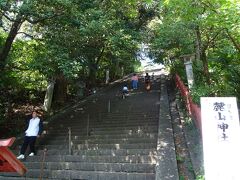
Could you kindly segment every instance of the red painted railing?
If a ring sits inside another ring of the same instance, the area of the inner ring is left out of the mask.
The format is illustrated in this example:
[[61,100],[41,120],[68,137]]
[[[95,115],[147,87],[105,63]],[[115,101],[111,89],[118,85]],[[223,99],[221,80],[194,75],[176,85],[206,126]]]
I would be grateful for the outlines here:
[[26,168],[15,156],[8,148],[9,147],[12,145],[15,140],[15,138],[8,138],[10,139],[6,139],[0,140],[0,172],[16,172],[23,176],[26,172],[27,170]]
[[179,89],[182,96],[184,97],[186,105],[187,110],[190,116],[194,119],[196,127],[201,131],[202,126],[201,125],[201,110],[199,106],[197,104],[193,103],[192,98],[190,95],[188,88],[186,87],[179,76],[180,75],[176,75],[175,77],[176,85]]

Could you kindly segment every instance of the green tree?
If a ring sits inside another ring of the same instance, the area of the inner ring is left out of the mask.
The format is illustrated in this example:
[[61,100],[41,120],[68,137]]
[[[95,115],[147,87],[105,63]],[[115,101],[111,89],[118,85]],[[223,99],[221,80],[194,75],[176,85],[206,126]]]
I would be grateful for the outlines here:
[[221,0],[208,1],[202,0],[201,1],[189,0],[185,1],[175,0],[169,1],[167,0],[160,3],[160,17],[155,22],[155,28],[150,29],[152,32],[152,44],[153,54],[161,59],[167,56],[174,57],[179,57],[180,54],[184,54],[188,52],[194,53],[195,52],[197,60],[201,60],[202,64],[202,71],[206,81],[210,85],[211,79],[209,68],[209,61],[210,53],[217,49],[220,42],[224,39],[230,41],[239,53],[239,40],[239,4],[237,1]]

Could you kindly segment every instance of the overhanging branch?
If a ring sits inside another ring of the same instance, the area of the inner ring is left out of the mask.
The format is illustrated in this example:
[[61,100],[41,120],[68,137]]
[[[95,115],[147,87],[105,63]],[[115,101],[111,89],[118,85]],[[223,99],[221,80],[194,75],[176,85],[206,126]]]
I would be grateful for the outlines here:
[[33,39],[35,39],[34,36],[31,35],[25,32],[18,32],[18,34],[24,34],[24,35]]
[[237,50],[240,52],[240,45],[234,38],[230,33],[228,30],[229,29],[225,29],[228,36],[231,41]]
[[47,20],[57,17],[63,15],[61,14],[53,14],[55,15],[43,17],[36,20],[32,20],[28,18],[25,20],[32,24],[35,24],[46,21]]

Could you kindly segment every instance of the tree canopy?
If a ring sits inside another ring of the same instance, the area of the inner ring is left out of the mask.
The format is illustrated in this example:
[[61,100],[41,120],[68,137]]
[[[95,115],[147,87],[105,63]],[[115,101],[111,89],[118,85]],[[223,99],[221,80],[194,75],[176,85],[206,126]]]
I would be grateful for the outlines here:
[[136,59],[136,54],[142,41],[141,33],[147,23],[154,15],[154,9],[147,6],[152,2],[148,0],[100,1],[102,0],[61,0],[49,1],[37,0],[0,0],[0,88],[1,94],[5,94],[0,98],[1,104],[1,121],[10,119],[8,115],[13,112],[14,105],[28,101],[37,101],[42,103],[48,82],[55,82],[55,85],[53,98],[56,103],[64,103],[69,95],[75,95],[78,90],[78,83],[83,84],[83,91],[102,85],[105,81],[105,74],[108,69],[110,70],[110,80],[112,81],[134,71],[140,66],[140,62]]
[[239,77],[240,67],[240,63],[239,59],[240,55],[239,47],[240,43],[240,17],[240,2],[233,0],[215,0],[211,1],[201,0],[200,1],[190,0],[183,1],[177,0],[166,0],[159,3],[159,16],[149,23],[149,30],[150,34],[149,43],[151,48],[151,54],[154,58],[156,62],[163,62],[171,66],[173,70],[183,74],[183,61],[180,60],[182,55],[189,54],[195,54],[194,68],[195,80],[195,86],[192,92],[197,102],[199,102],[199,96],[235,96],[240,97],[239,85],[240,75]]
[[155,0],[114,0],[110,1],[94,0],[56,0],[52,1],[38,0],[0,0],[0,90],[2,95],[0,99],[0,118],[6,121],[15,104],[22,101],[26,103],[25,99],[42,103],[48,82],[55,81],[54,96],[54,101],[64,103],[69,95],[76,96],[80,83],[84,88],[89,89],[102,85],[105,81],[105,72],[110,69],[110,81],[119,78],[124,74],[133,73],[140,64],[137,56],[142,42],[150,47],[150,56],[158,63],[163,63],[174,72],[180,73],[184,79],[183,63],[180,57],[185,54],[195,54],[194,68],[195,80],[195,85],[192,91],[196,101],[202,96],[207,95],[215,96],[219,95],[223,96],[231,95],[240,97],[240,65],[239,61],[240,41],[240,2],[236,0],[165,0],[161,1]]

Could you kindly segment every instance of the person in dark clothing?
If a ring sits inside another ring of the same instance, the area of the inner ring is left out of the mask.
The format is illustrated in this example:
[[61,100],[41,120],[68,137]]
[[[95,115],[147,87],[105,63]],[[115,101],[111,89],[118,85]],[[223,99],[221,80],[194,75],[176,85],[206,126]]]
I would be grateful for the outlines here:
[[39,138],[43,131],[43,126],[42,122],[38,116],[37,118],[37,112],[35,111],[32,112],[32,117],[28,122],[27,124],[27,128],[25,132],[25,136],[24,141],[21,148],[20,153],[20,155],[16,158],[19,159],[24,159],[25,157],[25,153],[28,146],[29,144],[30,150],[31,151],[29,155],[30,156],[34,156],[36,154],[35,149],[35,143],[38,136]]
[[150,77],[148,73],[147,72],[144,79],[145,81],[145,86],[146,90],[150,90],[151,88],[151,86]]
[[129,92],[127,84],[124,84],[123,88],[122,89],[122,98],[125,99],[125,97],[129,95]]

